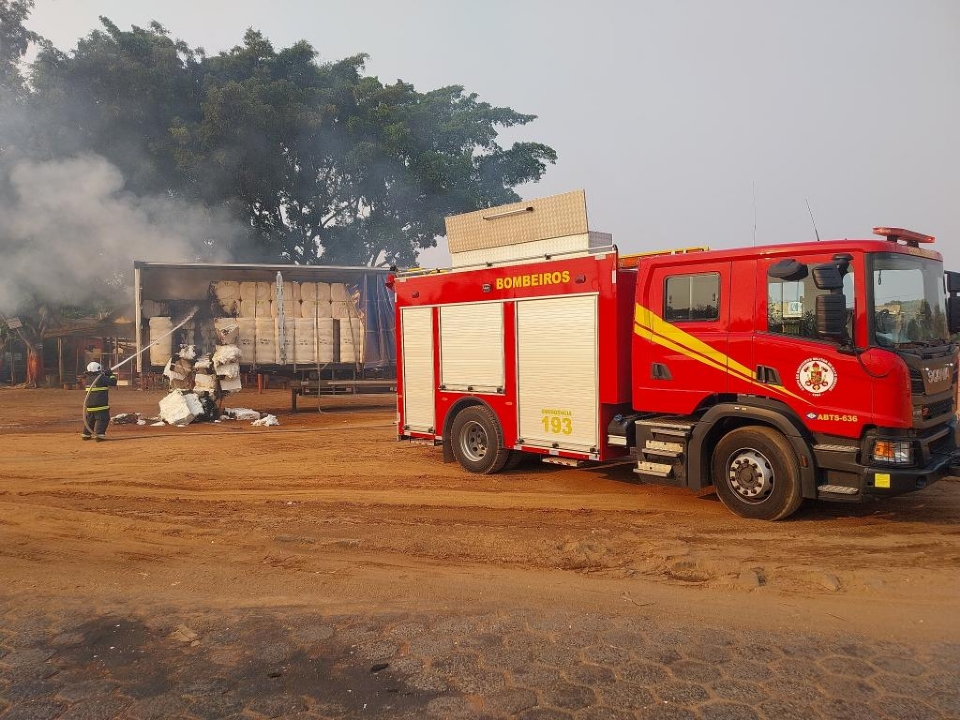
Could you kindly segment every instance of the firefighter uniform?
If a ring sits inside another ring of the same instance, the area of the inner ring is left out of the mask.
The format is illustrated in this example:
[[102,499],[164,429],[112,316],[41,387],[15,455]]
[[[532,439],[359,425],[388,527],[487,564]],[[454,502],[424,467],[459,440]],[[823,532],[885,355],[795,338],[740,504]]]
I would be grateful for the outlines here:
[[110,420],[108,391],[110,387],[118,385],[116,375],[109,371],[88,371],[85,376],[88,390],[85,400],[84,411],[84,426],[81,436],[84,440],[88,440],[92,437],[99,441],[105,439],[106,430]]

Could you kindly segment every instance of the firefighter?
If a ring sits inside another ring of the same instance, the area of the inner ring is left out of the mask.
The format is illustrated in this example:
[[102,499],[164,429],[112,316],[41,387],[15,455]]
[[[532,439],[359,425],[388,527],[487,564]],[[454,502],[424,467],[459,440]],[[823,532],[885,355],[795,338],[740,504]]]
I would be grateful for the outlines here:
[[112,372],[103,370],[102,366],[96,362],[91,362],[87,365],[85,382],[88,389],[84,405],[84,427],[80,437],[84,440],[89,440],[94,437],[96,441],[104,440],[107,427],[110,419],[109,410],[109,387],[117,385],[117,378]]

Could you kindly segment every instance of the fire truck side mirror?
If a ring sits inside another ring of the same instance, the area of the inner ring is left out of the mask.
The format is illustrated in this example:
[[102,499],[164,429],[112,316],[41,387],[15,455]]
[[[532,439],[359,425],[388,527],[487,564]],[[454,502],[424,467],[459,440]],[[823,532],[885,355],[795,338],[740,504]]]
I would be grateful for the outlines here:
[[948,271],[945,272],[946,280],[946,288],[948,293],[953,294],[960,293],[960,272]]
[[951,334],[955,334],[960,333],[960,297],[952,296],[947,299],[947,313],[948,329]]
[[821,336],[831,338],[840,338],[844,335],[846,323],[846,297],[842,294],[825,294],[816,296],[816,315],[817,333]]
[[814,282],[817,288],[821,290],[839,290],[843,288],[843,278],[837,266],[833,264],[824,264],[813,267],[812,271]]
[[960,291],[960,273],[952,271],[946,271],[945,274],[947,292],[951,295],[947,299],[947,317],[948,331],[952,334],[960,333],[960,299],[957,295]]
[[768,276],[789,282],[797,282],[807,277],[808,269],[806,265],[794,259],[786,259],[773,264],[768,270]]

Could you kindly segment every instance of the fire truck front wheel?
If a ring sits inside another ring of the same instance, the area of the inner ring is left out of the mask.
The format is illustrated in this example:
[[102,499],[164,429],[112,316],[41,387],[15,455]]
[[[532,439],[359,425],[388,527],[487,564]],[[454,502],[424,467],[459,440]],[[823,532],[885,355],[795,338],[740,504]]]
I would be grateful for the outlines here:
[[458,413],[452,425],[452,447],[454,455],[462,467],[471,472],[486,474],[496,473],[504,468],[510,456],[510,450],[504,447],[503,431],[495,415],[485,405],[469,406]]
[[749,426],[733,430],[719,441],[713,454],[712,467],[713,482],[718,495],[725,506],[739,516],[752,519],[775,520],[783,519],[794,513],[802,502],[799,466],[790,444],[782,434],[772,428],[757,426]]

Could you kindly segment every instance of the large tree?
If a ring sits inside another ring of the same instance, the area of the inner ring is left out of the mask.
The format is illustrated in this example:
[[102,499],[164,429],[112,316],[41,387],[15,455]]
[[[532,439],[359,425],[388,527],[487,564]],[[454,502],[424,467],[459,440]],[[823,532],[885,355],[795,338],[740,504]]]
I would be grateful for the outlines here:
[[[34,5],[33,0],[0,0],[0,164],[10,154],[11,149],[22,143],[25,134],[24,111],[23,103],[28,91],[21,69],[23,59],[30,45],[42,41],[37,34],[27,29],[24,24]],[[2,171],[0,172],[0,193],[3,189]]]
[[104,30],[94,31],[69,54],[47,46],[33,66],[31,109],[37,119],[34,152],[49,157],[92,150],[106,157],[124,172],[130,191],[174,196],[230,209],[253,230],[261,258],[290,262],[356,264],[413,263],[419,249],[434,245],[446,215],[519,199],[513,187],[538,180],[557,156],[552,149],[539,143],[516,143],[507,149],[497,144],[498,130],[531,122],[535,116],[492,106],[457,85],[422,93],[404,81],[386,85],[364,73],[365,55],[320,64],[315,49],[304,41],[279,51],[259,32],[249,30],[240,45],[212,57],[172,39],[160,24],[123,31],[104,18]]
[[30,112],[35,121],[33,155],[47,160],[91,152],[106,157],[123,172],[127,190],[140,194],[193,195],[186,176],[179,170],[171,128],[183,122],[197,122],[200,117],[200,57],[183,42],[172,40],[162,26],[155,22],[147,28],[135,27],[123,32],[106,18],[101,18],[104,29],[94,31],[79,41],[76,49],[68,54],[49,45],[42,49],[32,67]]
[[18,94],[24,92],[24,81],[20,68],[20,64],[30,44],[39,40],[39,36],[26,28],[24,24],[34,5],[34,0],[0,0],[0,90]]

